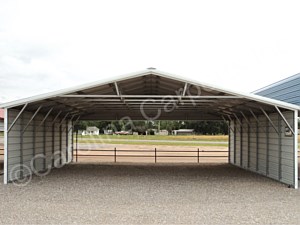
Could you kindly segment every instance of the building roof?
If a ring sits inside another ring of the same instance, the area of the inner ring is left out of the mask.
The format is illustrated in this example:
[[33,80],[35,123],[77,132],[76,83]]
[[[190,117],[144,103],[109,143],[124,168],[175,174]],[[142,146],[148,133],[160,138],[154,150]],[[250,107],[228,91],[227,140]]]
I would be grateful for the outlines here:
[[266,90],[273,89],[271,88],[276,87],[288,82],[295,80],[300,78],[300,73],[293,75],[284,79],[283,79],[271,84],[257,90],[253,91],[254,94],[261,93],[265,91]]
[[177,129],[179,130],[175,130],[173,131],[182,132],[194,132],[194,129]]
[[87,126],[86,131],[92,132],[90,131],[99,131],[99,128],[95,127],[97,126],[91,126],[93,127],[88,127]]
[[[186,79],[180,76],[157,70],[153,68],[117,77],[82,85],[53,92],[2,104],[0,108],[15,108],[20,109],[27,104],[26,110],[33,112],[42,106],[41,112],[47,112],[53,108],[52,114],[61,112],[70,116],[80,115],[82,119],[100,119],[107,120],[118,119],[124,116],[128,116],[134,119],[140,119],[144,118],[140,111],[143,109],[147,115],[156,115],[158,110],[161,110],[160,119],[203,119],[207,120],[212,119],[221,119],[221,116],[228,115],[233,116],[236,114],[240,115],[242,110],[245,114],[249,114],[249,108],[256,113],[262,113],[261,108],[270,113],[276,111],[274,105],[283,109],[296,110],[300,110],[299,106],[253,94],[238,92],[193,80]],[[168,102],[170,107],[174,106],[174,110],[167,114],[164,108]]]
[[256,91],[254,93],[261,96],[267,97],[278,100],[297,105],[300,105],[300,73],[298,74],[297,74],[267,86]]

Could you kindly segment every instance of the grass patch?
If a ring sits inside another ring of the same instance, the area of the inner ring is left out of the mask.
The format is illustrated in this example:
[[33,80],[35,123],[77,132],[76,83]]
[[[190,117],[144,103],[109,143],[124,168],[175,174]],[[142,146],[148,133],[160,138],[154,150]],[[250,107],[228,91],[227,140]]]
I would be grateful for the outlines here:
[[0,132],[0,137],[3,137],[4,136],[4,132]]
[[88,139],[95,139],[109,140],[107,139],[114,140],[120,140],[124,139],[129,140],[165,140],[170,141],[174,140],[179,141],[212,141],[216,142],[221,141],[219,142],[224,142],[228,141],[228,135],[175,135],[170,135],[166,136],[160,135],[108,135],[88,136],[83,136],[79,135],[79,139],[83,139],[81,140]]
[[202,142],[194,143],[189,143],[183,142],[185,143],[175,142],[169,142],[171,141],[163,142],[147,142],[147,140],[143,141],[134,141],[134,140],[129,142],[127,141],[123,141],[105,140],[95,139],[91,141],[92,140],[85,140],[83,139],[78,141],[80,143],[84,143],[91,144],[95,143],[100,144],[116,144],[137,145],[150,145],[155,146],[153,145],[159,146],[157,145],[170,146],[199,146],[197,147],[204,146],[214,146],[227,147],[228,145],[229,144],[217,143],[200,143]]

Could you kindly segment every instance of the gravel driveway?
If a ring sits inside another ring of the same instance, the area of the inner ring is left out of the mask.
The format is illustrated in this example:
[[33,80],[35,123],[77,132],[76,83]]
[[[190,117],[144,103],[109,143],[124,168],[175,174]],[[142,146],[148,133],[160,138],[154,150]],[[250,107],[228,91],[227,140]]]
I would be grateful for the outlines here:
[[191,164],[187,165],[161,164],[137,164],[133,165],[125,164],[105,164],[99,165],[73,164],[60,169],[53,170],[47,177],[34,177],[30,184],[24,187],[17,187],[12,184],[6,185],[0,184],[1,201],[1,210],[0,223],[5,224],[17,223],[54,224],[93,224],[97,223],[150,224],[156,223],[207,224],[230,224],[242,223],[277,224],[282,223],[287,224],[299,224],[300,218],[300,191],[288,188],[284,185],[269,179],[234,167],[227,164]]

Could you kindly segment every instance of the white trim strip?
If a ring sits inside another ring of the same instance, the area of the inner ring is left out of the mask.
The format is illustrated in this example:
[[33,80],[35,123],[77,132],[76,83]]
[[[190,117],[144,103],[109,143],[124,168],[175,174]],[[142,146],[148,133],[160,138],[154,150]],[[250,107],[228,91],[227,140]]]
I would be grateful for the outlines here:
[[298,189],[298,110],[295,110],[294,113],[294,127],[295,131],[294,140],[294,158],[295,156],[294,165],[294,182],[295,180],[294,187],[296,189]]
[[8,127],[8,109],[4,109],[4,184],[7,184],[8,182],[8,131],[7,133]]

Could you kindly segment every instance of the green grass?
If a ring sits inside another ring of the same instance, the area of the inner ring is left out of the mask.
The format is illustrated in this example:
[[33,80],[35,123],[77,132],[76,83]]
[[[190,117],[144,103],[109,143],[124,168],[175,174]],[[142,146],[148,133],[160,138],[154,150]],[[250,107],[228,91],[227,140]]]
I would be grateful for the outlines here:
[[104,144],[117,144],[136,145],[148,145],[157,146],[162,145],[167,146],[199,146],[216,146],[227,147],[228,145],[229,144],[217,143],[200,143],[202,142],[196,143],[189,143],[171,142],[168,141],[164,142],[147,142],[147,140],[143,141],[134,141],[134,140],[129,142],[125,141],[104,140],[98,139],[90,140],[86,140],[82,139],[77,142],[82,143],[86,143],[93,144],[91,143]]
[[[138,145],[148,145],[157,146],[161,145],[176,146],[221,146],[227,147],[229,145],[226,143],[213,143],[214,142],[227,142],[229,136],[221,135],[195,135],[173,136],[169,136],[149,135],[145,136],[139,135],[100,135],[98,136],[79,136],[78,143],[91,143],[114,144]],[[201,141],[207,142],[202,144]],[[187,141],[192,141],[189,143],[185,142]],[[124,141],[126,140],[133,140],[131,141]],[[182,143],[179,141],[186,141]],[[151,139],[151,142],[147,141]],[[172,142],[174,140],[177,142]],[[211,143],[206,143],[208,142],[213,142]]]
[[124,139],[129,140],[165,140],[169,141],[173,140],[180,141],[212,141],[216,142],[221,141],[219,142],[224,142],[228,140],[228,136],[226,135],[175,135],[170,135],[166,136],[160,135],[108,135],[88,136],[83,136],[79,135],[79,139],[83,140],[86,139],[95,139],[106,140],[120,140]]

